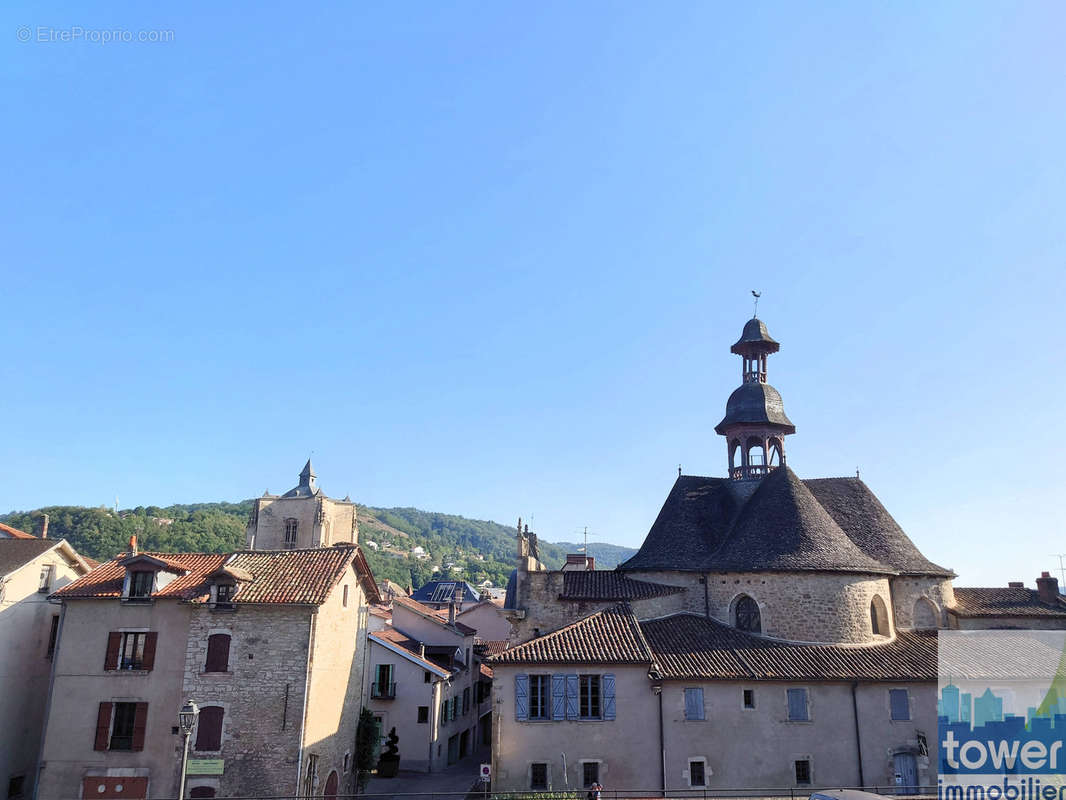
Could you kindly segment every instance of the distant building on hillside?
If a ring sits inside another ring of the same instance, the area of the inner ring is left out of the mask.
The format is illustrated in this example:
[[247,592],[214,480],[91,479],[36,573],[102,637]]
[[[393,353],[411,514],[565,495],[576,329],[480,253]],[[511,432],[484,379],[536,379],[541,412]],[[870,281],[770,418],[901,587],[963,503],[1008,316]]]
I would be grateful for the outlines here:
[[298,485],[281,496],[266,493],[255,501],[249,517],[246,533],[246,545],[248,549],[265,550],[286,550],[329,546],[336,543],[358,543],[358,522],[355,504],[347,497],[339,501],[328,497],[317,484],[317,477],[309,459],[300,473]]

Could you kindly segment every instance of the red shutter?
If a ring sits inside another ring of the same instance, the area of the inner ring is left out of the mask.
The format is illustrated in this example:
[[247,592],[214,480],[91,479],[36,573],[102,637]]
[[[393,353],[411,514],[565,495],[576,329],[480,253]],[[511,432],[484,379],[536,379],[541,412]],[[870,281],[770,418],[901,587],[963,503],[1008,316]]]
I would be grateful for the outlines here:
[[97,751],[108,749],[108,741],[110,730],[112,711],[112,703],[108,702],[101,702],[99,706],[94,747]]
[[158,634],[155,632],[148,632],[146,636],[142,659],[142,669],[147,671],[153,669],[155,660],[156,648]]
[[148,703],[136,703],[133,734],[132,751],[143,751],[145,738]]
[[226,634],[214,634],[209,637],[205,668],[205,672],[224,672],[228,670],[228,661],[230,645],[230,636]]
[[122,632],[110,632],[108,635],[107,647],[104,668],[106,670],[116,670],[118,667],[118,657],[121,646]]
[[216,751],[221,750],[222,728],[224,709],[218,706],[201,707],[197,722],[197,734],[194,750],[199,751]]

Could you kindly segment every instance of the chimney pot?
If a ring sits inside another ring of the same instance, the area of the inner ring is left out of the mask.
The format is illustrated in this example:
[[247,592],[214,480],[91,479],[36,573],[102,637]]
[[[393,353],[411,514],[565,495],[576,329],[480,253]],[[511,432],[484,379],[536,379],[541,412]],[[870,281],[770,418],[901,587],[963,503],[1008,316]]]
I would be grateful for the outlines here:
[[449,610],[448,621],[449,625],[454,626],[455,622],[456,608],[454,598],[449,604]]
[[137,555],[138,551],[137,538],[135,534],[130,537],[128,549],[128,553],[131,555]]
[[1050,576],[1050,573],[1045,571],[1041,575],[1036,581],[1038,596],[1041,602],[1052,604],[1058,603],[1059,599],[1059,587],[1057,578]]
[[1024,588],[1024,582],[1020,581],[1013,581],[1008,583],[1008,588]]

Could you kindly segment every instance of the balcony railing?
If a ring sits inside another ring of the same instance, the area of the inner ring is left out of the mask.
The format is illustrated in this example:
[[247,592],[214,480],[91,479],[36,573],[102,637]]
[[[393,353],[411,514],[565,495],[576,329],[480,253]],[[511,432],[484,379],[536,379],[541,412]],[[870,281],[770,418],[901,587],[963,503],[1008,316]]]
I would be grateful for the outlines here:
[[371,698],[376,699],[385,699],[390,700],[396,698],[396,683],[383,684],[377,683],[371,683]]
[[744,480],[760,478],[768,474],[772,471],[777,468],[777,465],[771,465],[760,464],[756,465],[750,465],[746,467],[741,466],[733,467],[730,474],[733,480]]

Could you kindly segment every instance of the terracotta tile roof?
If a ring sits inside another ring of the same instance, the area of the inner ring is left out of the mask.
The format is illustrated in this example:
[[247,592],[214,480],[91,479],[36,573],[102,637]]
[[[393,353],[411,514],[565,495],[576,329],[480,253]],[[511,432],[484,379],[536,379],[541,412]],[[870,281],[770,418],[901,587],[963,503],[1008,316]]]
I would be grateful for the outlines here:
[[622,603],[598,612],[553,632],[507,650],[490,659],[490,664],[514,664],[525,663],[548,664],[651,664],[652,655],[639,624],[626,603]]
[[[368,594],[373,590],[371,601],[375,600],[377,591],[371,574],[358,569],[358,550],[353,547],[336,547],[281,551],[240,551],[230,554],[175,553],[171,554],[149,553],[139,554],[162,561],[184,572],[154,594],[152,598],[170,598],[197,603],[207,603],[210,593],[210,575],[225,564],[250,576],[251,580],[239,583],[234,600],[235,604],[321,604],[353,563]],[[120,596],[125,573],[124,563],[130,559],[122,557],[106,563],[55,593],[57,598],[116,598]]]
[[380,643],[387,643],[403,649],[405,657],[424,668],[446,676],[450,674],[448,670],[426,659],[419,654],[419,642],[401,631],[391,627],[382,630],[369,633],[368,637]]
[[629,578],[623,573],[605,570],[563,571],[563,588],[559,595],[561,600],[584,601],[616,601],[646,599],[684,592],[684,587],[667,585]]
[[479,672],[480,678],[488,680],[492,680],[494,676],[492,668],[488,665],[484,663],[480,663],[479,668]]
[[509,642],[505,640],[500,641],[496,640],[487,640],[475,639],[475,646],[483,648],[484,653],[486,657],[498,655],[508,648]]
[[933,681],[937,679],[937,631],[900,631],[894,640],[878,645],[808,645],[788,643],[744,633],[714,620],[691,614],[680,614],[640,623],[660,671],[665,679],[845,681],[849,680],[896,681],[912,680]]
[[[448,611],[431,608],[410,598],[397,596],[393,601],[394,606],[401,606],[411,610],[445,627],[452,627],[448,622]],[[476,629],[457,621],[453,624],[456,631],[465,636],[471,636],[476,634]]]
[[1066,601],[1060,597],[1057,603],[1049,604],[1041,601],[1036,590],[1021,587],[1017,588],[956,587],[954,591],[956,605],[948,609],[950,613],[960,617],[994,617],[1005,616],[1066,618]]
[[6,534],[6,536],[0,536],[0,538],[29,539],[34,539],[39,538],[20,530],[0,522],[0,533]]

